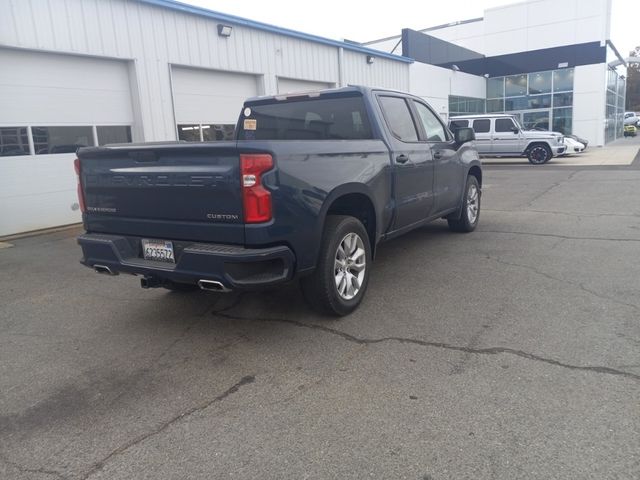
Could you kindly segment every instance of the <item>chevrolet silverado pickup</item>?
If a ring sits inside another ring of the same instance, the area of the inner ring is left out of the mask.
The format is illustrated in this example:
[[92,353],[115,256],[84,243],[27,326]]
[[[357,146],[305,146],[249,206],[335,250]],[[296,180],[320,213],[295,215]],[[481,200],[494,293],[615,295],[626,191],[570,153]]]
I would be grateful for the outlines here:
[[378,244],[440,218],[446,219],[451,230],[466,233],[475,230],[480,214],[482,171],[471,128],[459,128],[453,135],[435,111],[421,98],[400,92],[362,87],[347,87],[292,95],[259,97],[247,100],[241,110],[234,141],[201,143],[174,142],[112,145],[79,149],[75,165],[85,233],[77,239],[84,253],[81,263],[97,272],[112,275],[126,273],[140,276],[142,288],[163,287],[172,290],[202,289],[221,292],[268,287],[299,279],[304,297],[313,308],[330,315],[346,315],[358,307],[365,293]]

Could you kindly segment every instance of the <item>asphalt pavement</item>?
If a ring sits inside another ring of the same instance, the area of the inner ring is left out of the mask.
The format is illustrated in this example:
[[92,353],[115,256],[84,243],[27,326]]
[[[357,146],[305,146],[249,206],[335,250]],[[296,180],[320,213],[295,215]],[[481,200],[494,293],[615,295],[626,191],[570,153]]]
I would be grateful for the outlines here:
[[626,167],[512,166],[486,168],[480,228],[472,234],[453,234],[442,220],[380,247],[365,301],[353,315],[339,320],[318,317],[305,306],[296,284],[269,292],[243,294],[182,293],[139,289],[139,280],[130,276],[104,277],[80,265],[75,229],[12,241],[13,247],[0,249],[0,478],[5,479],[519,479],[640,479],[640,170],[638,161]]

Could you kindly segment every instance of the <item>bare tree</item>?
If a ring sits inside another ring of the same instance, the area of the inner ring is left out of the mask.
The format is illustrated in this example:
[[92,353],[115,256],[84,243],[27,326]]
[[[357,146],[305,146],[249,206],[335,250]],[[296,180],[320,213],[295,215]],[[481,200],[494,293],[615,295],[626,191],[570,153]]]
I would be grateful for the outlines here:
[[640,111],[640,46],[637,46],[634,50],[630,52],[629,57],[638,57],[638,62],[629,62],[627,72],[626,95],[626,111]]

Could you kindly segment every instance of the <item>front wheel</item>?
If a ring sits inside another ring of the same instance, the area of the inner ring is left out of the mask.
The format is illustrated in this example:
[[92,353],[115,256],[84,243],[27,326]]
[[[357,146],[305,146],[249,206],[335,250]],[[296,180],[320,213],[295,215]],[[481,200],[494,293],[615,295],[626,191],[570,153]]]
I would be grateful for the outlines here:
[[530,163],[536,165],[540,165],[548,162],[552,158],[552,154],[551,150],[548,145],[542,144],[532,145],[529,150],[527,154],[528,159]]
[[370,242],[366,229],[358,219],[350,216],[330,215],[326,220],[320,248],[316,270],[310,275],[301,279],[301,285],[304,297],[313,308],[322,313],[337,316],[344,316],[354,311],[363,299],[368,284],[371,256]]
[[463,201],[459,217],[447,217],[449,228],[453,231],[466,233],[473,231],[477,226],[479,220],[481,199],[481,194],[479,184],[477,178],[470,174],[467,179]]

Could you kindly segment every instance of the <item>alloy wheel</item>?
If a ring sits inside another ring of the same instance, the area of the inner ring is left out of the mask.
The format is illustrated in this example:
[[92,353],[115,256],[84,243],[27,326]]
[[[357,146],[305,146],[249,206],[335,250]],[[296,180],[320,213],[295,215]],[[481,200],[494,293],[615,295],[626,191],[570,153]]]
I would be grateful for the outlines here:
[[335,283],[339,296],[346,300],[351,300],[357,295],[361,288],[365,277],[366,263],[366,252],[363,241],[359,235],[355,233],[349,233],[341,240],[336,251],[334,266]]

